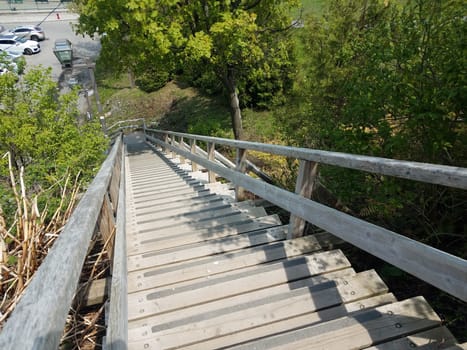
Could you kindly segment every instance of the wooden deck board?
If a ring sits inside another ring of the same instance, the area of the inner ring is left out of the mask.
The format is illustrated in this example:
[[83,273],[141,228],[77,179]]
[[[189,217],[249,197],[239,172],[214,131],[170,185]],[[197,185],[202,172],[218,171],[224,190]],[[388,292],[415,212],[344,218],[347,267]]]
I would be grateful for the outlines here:
[[[227,313],[218,313],[197,321],[190,320],[186,323],[177,325],[171,324],[155,332],[153,327],[152,332],[161,348],[179,347],[211,339],[278,322],[287,320],[292,317],[319,312],[319,310],[331,307],[343,303],[347,303],[386,292],[387,288],[381,280],[371,283],[367,281],[379,278],[373,270],[345,279],[346,284],[341,280],[324,284],[315,291],[309,288],[298,288],[278,295],[270,296],[262,299],[260,304],[250,303],[247,308],[232,310]],[[285,329],[290,329],[287,325]]]
[[438,327],[441,321],[425,300],[421,297],[416,297],[399,302],[393,303],[365,311],[358,314],[344,317],[297,330],[237,346],[231,348],[237,350],[254,348],[258,350],[281,349],[323,349],[334,350],[364,348],[387,339],[404,336],[412,333]]
[[449,331],[440,325],[440,319],[421,296],[398,302],[374,270],[356,273],[343,253],[337,249],[322,251],[317,239],[312,236],[286,241],[287,226],[282,225],[277,215],[267,215],[263,207],[253,207],[250,202],[234,204],[232,186],[206,183],[206,173],[200,179],[156,154],[145,150],[143,145],[139,145],[141,152],[127,157],[127,197],[129,201],[127,213],[128,311],[129,349],[215,349],[219,348],[240,349],[368,349],[377,350],[408,349],[415,345],[421,349],[446,349],[456,343]]
[[439,327],[423,332],[414,334],[398,339],[367,348],[369,350],[413,350],[414,348],[426,350],[440,350],[449,348],[455,344],[456,340],[446,327]]
[[[251,247],[244,249],[236,250],[223,254],[209,255],[165,266],[159,267],[154,266],[149,268],[128,273],[128,283],[135,286],[138,282],[142,283],[142,289],[147,286],[156,286],[159,288],[171,284],[175,287],[197,282],[204,279],[208,279],[228,273],[233,274],[238,270],[287,258],[289,258],[319,250],[320,246],[312,239],[297,239],[296,241],[290,242],[278,242],[266,244],[256,247]],[[204,247],[216,249],[222,249],[225,247],[213,245]]]

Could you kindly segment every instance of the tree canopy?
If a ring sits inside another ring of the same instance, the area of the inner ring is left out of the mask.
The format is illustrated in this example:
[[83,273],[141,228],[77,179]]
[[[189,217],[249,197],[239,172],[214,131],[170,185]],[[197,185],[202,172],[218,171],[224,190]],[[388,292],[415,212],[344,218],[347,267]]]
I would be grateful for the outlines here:
[[[80,124],[77,106],[77,96],[76,91],[65,94],[59,94],[56,82],[52,79],[50,70],[39,67],[30,69],[20,80],[13,74],[0,75],[0,153],[2,157],[0,161],[0,194],[3,206],[8,203],[9,174],[8,158],[11,159],[12,169],[17,175],[22,167],[25,173],[25,186],[28,196],[40,193],[57,184],[67,174],[74,176],[80,174],[82,179],[91,180],[105,156],[104,152],[107,147],[107,143],[102,132],[98,120]],[[48,194],[53,198],[56,193],[52,192]],[[8,208],[2,207],[8,213]],[[48,200],[45,195],[44,201]]]
[[213,76],[221,83],[229,97],[234,135],[237,139],[242,137],[241,106],[238,93],[246,92],[246,82],[256,82],[264,91],[268,85],[263,83],[271,78],[278,83],[269,86],[272,95],[287,77],[287,70],[290,65],[288,45],[290,41],[285,40],[284,34],[293,22],[289,12],[300,3],[296,0],[278,0],[270,1],[260,0],[214,1],[164,0],[155,2],[150,0],[134,1],[115,0],[111,1],[99,0],[77,0],[76,5],[80,15],[79,31],[90,34],[97,33],[102,34],[103,56],[116,58],[122,70],[129,69],[136,72],[144,72],[150,64],[152,69],[187,72],[195,79],[203,75]]
[[[277,115],[290,143],[307,147],[407,160],[467,167],[467,129],[465,121],[466,85],[465,35],[467,27],[465,0],[440,1],[434,0],[417,0],[408,2],[352,0],[332,0],[322,16],[305,18],[305,27],[301,34],[301,46],[306,53],[293,95],[285,110]],[[453,191],[396,179],[322,166],[321,177],[326,186],[360,215],[390,221],[395,225],[398,219],[403,231],[411,227],[425,232],[450,232],[463,229],[461,209],[466,196],[459,191]],[[439,227],[435,228],[429,222],[436,222]]]

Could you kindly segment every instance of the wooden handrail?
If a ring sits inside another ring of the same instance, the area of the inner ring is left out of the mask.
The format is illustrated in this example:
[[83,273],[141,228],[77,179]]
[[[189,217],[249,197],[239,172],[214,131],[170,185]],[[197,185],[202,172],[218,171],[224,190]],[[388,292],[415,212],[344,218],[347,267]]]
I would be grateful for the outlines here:
[[[103,215],[104,207],[114,195],[111,187],[112,175],[122,149],[122,143],[121,138],[117,138],[107,158],[102,165],[100,170],[78,204],[69,220],[45,259],[33,277],[31,281],[0,334],[0,349],[5,350],[27,349],[44,350],[57,349],[63,332],[65,323],[78,283],[82,268],[91,239],[98,223],[103,228],[107,224],[97,222]],[[111,203],[116,207],[117,203]]]
[[335,152],[268,144],[253,142],[219,138],[153,129],[144,129],[148,132],[164,135],[164,134],[202,141],[237,148],[251,150],[320,163],[385,175],[397,177],[429,183],[442,185],[462,189],[467,189],[467,169],[458,167],[408,161]]
[[[299,195],[258,180],[186,150],[146,134],[146,139],[166,149],[176,153],[231,181],[235,186],[240,186],[288,211],[293,215],[297,216],[372,254],[462,300],[467,302],[467,261],[391,231],[318,203]],[[167,136],[182,136],[186,139],[203,141],[222,145],[283,155],[307,161],[314,160],[328,164],[340,165],[339,160],[347,167],[389,175],[393,175],[416,180],[462,188],[467,188],[467,169],[411,162],[389,160],[380,158],[350,155],[342,153],[318,151],[215,138],[147,129],[146,132]],[[445,182],[439,179],[441,173],[448,178]]]
[[[115,239],[112,274],[110,293],[109,313],[108,318],[108,324],[106,336],[107,350],[125,350],[128,346],[128,316],[127,293],[127,270],[126,247],[126,234],[125,230],[126,222],[126,210],[125,203],[126,199],[125,192],[125,181],[121,181],[119,190],[117,214],[117,223]],[[121,171],[120,178],[124,180],[126,171],[125,166],[125,152],[121,153]]]

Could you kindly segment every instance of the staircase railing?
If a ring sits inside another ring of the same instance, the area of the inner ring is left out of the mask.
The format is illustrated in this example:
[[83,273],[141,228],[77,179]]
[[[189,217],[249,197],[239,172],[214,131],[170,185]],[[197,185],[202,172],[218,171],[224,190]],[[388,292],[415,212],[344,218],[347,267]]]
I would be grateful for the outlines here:
[[[467,261],[384,228],[318,203],[310,199],[316,175],[317,165],[320,163],[391,176],[467,190],[467,169],[465,168],[397,160],[284,146],[212,137],[145,128],[146,139],[150,142],[192,161],[192,166],[201,165],[209,171],[209,179],[214,180],[216,174],[227,179],[237,186],[245,189],[292,213],[289,230],[289,237],[296,237],[302,234],[305,221],[313,224],[389,263],[462,300],[467,302]],[[299,159],[300,165],[295,194],[283,189],[244,174],[246,153],[251,150]],[[237,153],[235,168],[216,156],[215,145],[233,148]],[[202,152],[198,151],[197,142],[207,143],[207,150]]]
[[[124,175],[122,137],[118,137],[100,170],[78,204],[69,220],[45,259],[35,274],[0,334],[0,350],[31,349],[57,349],[63,332],[66,319],[77,288],[84,261],[94,233],[97,229],[105,242],[112,242],[112,236],[117,227],[117,238],[115,242],[114,274],[119,274],[118,269],[125,268],[120,262],[124,243],[124,237],[120,229],[124,229],[124,192],[120,183]],[[123,282],[113,280],[111,290],[117,296],[110,304],[110,310],[119,310],[118,318],[125,317],[126,300],[118,297],[119,293],[114,290],[125,286]],[[114,332],[107,335],[107,343],[117,345],[125,343],[126,331],[120,331],[124,325],[117,324],[113,326]],[[122,294],[126,299],[126,293],[124,289]]]

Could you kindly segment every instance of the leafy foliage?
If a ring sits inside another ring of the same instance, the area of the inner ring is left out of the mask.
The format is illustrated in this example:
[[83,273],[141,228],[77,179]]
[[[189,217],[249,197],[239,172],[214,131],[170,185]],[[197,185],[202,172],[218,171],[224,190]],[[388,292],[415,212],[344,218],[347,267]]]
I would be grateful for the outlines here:
[[[30,196],[52,188],[48,193],[48,197],[41,197],[44,202],[51,198],[60,198],[59,188],[54,187],[67,173],[74,177],[80,173],[84,181],[91,180],[103,160],[107,142],[103,136],[98,122],[79,123],[76,94],[72,93],[66,94],[59,94],[55,83],[51,78],[50,69],[31,68],[18,83],[11,75],[4,75],[0,77],[0,143],[0,154],[10,154],[15,172],[23,167],[27,176],[25,177],[27,193]],[[2,196],[2,205],[7,205],[4,209],[8,214],[8,201],[8,167],[4,156],[0,169],[0,184]]]
[[[463,15],[466,7],[465,2],[454,0],[449,1],[417,0],[401,6],[388,1],[362,1],[333,0],[321,18],[309,17],[302,37],[302,44],[308,55],[304,74],[298,83],[294,99],[297,118],[289,118],[291,105],[279,119],[292,143],[324,149],[433,163],[466,166],[467,130],[463,119],[466,91],[466,68],[464,39],[467,24]],[[381,220],[391,218],[401,208],[420,208],[420,198],[436,198],[437,187],[419,188],[410,182],[331,168],[323,168],[322,175],[328,186],[363,213],[378,212]],[[423,212],[418,219],[424,223],[427,212]],[[334,181],[343,178],[347,181]]]
[[291,22],[290,10],[299,4],[297,0],[252,1],[190,1],[168,0],[155,2],[150,0],[128,1],[121,0],[111,1],[78,0],[75,4],[80,15],[79,31],[91,34],[97,32],[102,34],[103,56],[109,62],[115,62],[119,70],[130,70],[143,75],[156,71],[161,71],[183,73],[188,80],[197,82],[207,91],[217,91],[220,84],[226,92],[230,101],[232,121],[235,136],[240,137],[242,132],[239,94],[249,97],[244,105],[266,104],[274,100],[275,94],[281,94],[290,79],[291,66],[289,58],[290,48],[284,35]]

